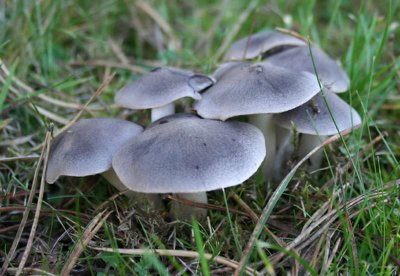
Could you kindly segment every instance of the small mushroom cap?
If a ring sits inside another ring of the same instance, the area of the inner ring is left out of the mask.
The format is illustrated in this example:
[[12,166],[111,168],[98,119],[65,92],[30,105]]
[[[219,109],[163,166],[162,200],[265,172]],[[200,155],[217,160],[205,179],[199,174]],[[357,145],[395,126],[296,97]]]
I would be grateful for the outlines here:
[[[347,91],[349,88],[350,81],[348,76],[339,63],[331,58],[319,48],[314,46],[315,47],[311,47],[316,68],[318,74],[323,86],[328,88],[332,91],[338,93]],[[306,71],[314,74],[315,73],[308,46],[303,46],[290,49],[272,56],[268,57],[267,62],[295,71]]]
[[232,45],[225,55],[224,60],[243,60],[252,59],[264,54],[269,51],[273,50],[277,48],[295,46],[302,46],[307,44],[302,40],[293,36],[273,31],[264,31],[239,40]]
[[127,108],[136,109],[144,109],[160,107],[167,104],[184,97],[190,97],[197,100],[201,98],[199,92],[200,92],[213,84],[215,80],[208,76],[200,74],[196,74],[190,71],[169,67],[159,67],[154,69],[137,80],[129,84],[118,91],[115,97],[115,103]]
[[162,118],[155,122],[130,143],[122,148],[113,158],[113,167],[121,182],[134,191],[146,193],[191,193],[208,191],[240,184],[254,174],[266,155],[264,138],[260,130],[253,126],[246,123],[236,122],[225,122],[202,119],[196,116],[188,114],[176,114]]
[[218,82],[202,94],[202,99],[196,102],[194,106],[200,116],[204,118],[225,120],[233,116],[267,113],[280,113],[294,108],[308,101],[320,91],[319,85],[315,76],[306,72],[294,72],[265,62],[261,63],[252,64],[244,62],[231,62],[217,70],[215,74]]
[[294,124],[297,132],[314,135],[332,135],[350,128],[361,124],[361,119],[356,110],[355,110],[338,96],[331,92],[325,91],[324,93],[325,97],[337,126],[337,129],[323,98],[323,97],[320,93],[307,103],[299,107],[284,113],[278,114],[274,116],[274,122],[280,126],[290,130]]
[[85,176],[92,175],[104,172],[110,169],[113,154],[134,137],[144,130],[142,127],[134,123],[118,119],[106,118],[95,118],[91,119],[82,119],[74,124],[69,128],[58,136],[52,141],[47,170],[46,175],[46,181],[53,184],[61,175],[70,176]]

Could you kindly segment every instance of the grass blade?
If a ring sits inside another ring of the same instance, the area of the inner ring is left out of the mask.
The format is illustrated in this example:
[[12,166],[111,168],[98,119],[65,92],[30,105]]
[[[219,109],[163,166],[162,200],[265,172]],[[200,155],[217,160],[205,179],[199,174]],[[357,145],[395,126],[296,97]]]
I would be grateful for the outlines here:
[[203,275],[208,276],[210,275],[210,272],[208,263],[206,258],[205,257],[204,247],[202,239],[201,234],[197,221],[194,219],[193,218],[192,224],[198,252],[199,254],[200,263]]
[[316,152],[325,146],[339,139],[342,139],[342,136],[349,134],[352,130],[346,130],[339,134],[333,136],[324,141],[322,144],[316,147],[311,151],[302,159],[296,164],[296,165],[282,181],[272,195],[266,206],[265,206],[259,219],[252,233],[244,251],[238,267],[235,271],[235,276],[240,275],[243,269],[246,265],[248,261],[250,255],[253,249],[255,241],[260,235],[263,228],[270,216],[275,206],[285,190],[290,181],[300,166],[310,157]]

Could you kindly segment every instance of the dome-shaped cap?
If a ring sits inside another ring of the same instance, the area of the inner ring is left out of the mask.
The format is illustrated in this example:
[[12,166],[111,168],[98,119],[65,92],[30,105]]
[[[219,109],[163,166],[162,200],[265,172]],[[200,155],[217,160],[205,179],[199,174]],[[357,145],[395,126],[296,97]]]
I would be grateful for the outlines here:
[[230,47],[225,55],[224,60],[243,60],[252,59],[264,54],[269,51],[273,50],[277,48],[295,46],[299,46],[306,45],[305,41],[293,36],[273,31],[264,31],[241,39],[236,42]]
[[265,157],[265,143],[264,138],[260,130],[250,124],[238,122],[225,122],[202,119],[196,116],[188,114],[176,114],[159,119],[131,142],[118,151],[113,159],[113,168],[122,183],[134,191],[148,193],[193,193],[213,190],[240,184],[254,174]]
[[[318,75],[324,87],[325,87],[336,93],[348,91],[349,87],[350,81],[348,76],[339,63],[331,58],[319,48],[314,46],[311,49]],[[314,74],[315,73],[308,46],[304,46],[300,47],[296,47],[269,57],[267,60],[269,63],[295,71],[306,71]]]
[[92,175],[104,172],[110,169],[113,154],[123,146],[128,141],[143,131],[142,127],[134,123],[118,119],[106,118],[95,118],[91,119],[81,119],[54,139],[51,145],[46,176],[47,183],[53,183],[57,180],[59,176],[83,176]]
[[356,110],[355,110],[338,96],[331,92],[325,91],[324,93],[325,97],[337,126],[337,129],[336,127],[323,98],[323,97],[320,93],[310,101],[299,107],[284,113],[278,114],[274,116],[274,122],[280,126],[290,130],[294,124],[297,132],[314,135],[332,135],[350,128],[361,124],[361,119]]
[[215,81],[214,79],[208,76],[200,74],[196,74],[190,71],[169,67],[159,67],[154,69],[137,80],[129,84],[118,91],[115,97],[115,103],[127,108],[136,109],[143,109],[154,108],[162,106],[184,97],[190,97],[197,100],[201,98],[199,92],[212,85]]
[[196,102],[194,107],[200,116],[204,118],[225,120],[233,116],[267,113],[280,113],[294,108],[301,105],[309,100],[320,91],[319,85],[315,76],[306,72],[295,72],[266,63],[259,63],[253,64],[242,62],[231,62],[217,70],[215,74],[218,82],[202,94],[202,99]]

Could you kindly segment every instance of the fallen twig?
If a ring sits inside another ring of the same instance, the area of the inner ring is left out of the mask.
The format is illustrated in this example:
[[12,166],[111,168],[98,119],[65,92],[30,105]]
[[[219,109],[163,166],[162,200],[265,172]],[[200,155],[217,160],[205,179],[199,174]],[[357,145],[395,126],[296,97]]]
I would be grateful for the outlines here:
[[[158,249],[123,249],[117,248],[91,247],[90,248],[97,251],[108,252],[116,252],[120,254],[131,255],[143,255],[147,253],[153,253],[157,255],[164,256],[184,257],[189,258],[199,258],[200,254],[195,251],[178,250]],[[204,256],[207,260],[216,262],[232,268],[236,270],[239,264],[235,261],[219,256],[214,256],[208,253],[205,253]],[[257,271],[249,267],[246,267],[245,270],[248,275],[258,275]]]

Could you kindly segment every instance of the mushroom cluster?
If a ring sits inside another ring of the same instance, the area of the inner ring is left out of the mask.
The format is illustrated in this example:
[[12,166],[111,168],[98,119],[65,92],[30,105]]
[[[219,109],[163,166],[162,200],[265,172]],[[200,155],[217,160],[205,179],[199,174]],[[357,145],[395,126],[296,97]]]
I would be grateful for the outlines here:
[[[202,94],[202,99],[196,102],[194,107],[200,116],[211,119],[219,119],[223,120],[240,115],[250,115],[248,120],[262,131],[266,139],[267,152],[263,167],[265,179],[270,180],[280,180],[285,169],[286,161],[294,156],[303,157],[323,140],[325,135],[332,135],[361,124],[361,118],[355,110],[333,93],[340,93],[348,90],[350,81],[346,73],[338,62],[332,59],[316,45],[309,45],[303,38],[279,32],[265,31],[242,39],[233,44],[224,57],[225,61],[214,74],[217,83]],[[321,150],[311,158],[309,170],[318,168],[322,158]],[[301,140],[298,146],[294,145],[293,141]],[[303,130],[307,125],[307,133]],[[294,137],[301,135],[301,139]]]
[[[285,169],[286,160],[295,154],[304,155],[324,137],[352,127],[361,123],[360,115],[334,93],[348,91],[349,80],[342,67],[316,46],[310,46],[301,38],[278,32],[262,32],[238,41],[226,52],[224,63],[210,76],[172,67],[158,67],[116,92],[115,101],[118,105],[136,110],[151,109],[151,124],[145,128],[132,122],[107,118],[82,119],[54,139],[52,143],[46,180],[53,184],[59,176],[83,176],[100,173],[120,191],[129,191],[130,196],[141,202],[146,201],[160,207],[159,193],[173,193],[182,198],[207,204],[206,192],[240,184],[252,176],[264,161],[264,171],[267,179],[278,178]],[[177,218],[201,217],[206,214],[204,209],[183,207],[174,201],[171,209]],[[193,98],[193,107],[197,114],[175,113],[175,101],[186,97]],[[241,115],[249,116],[249,123],[226,120]],[[312,161],[312,168],[317,168],[322,160],[317,156]],[[291,142],[298,133],[302,133],[299,143],[295,145]]]

